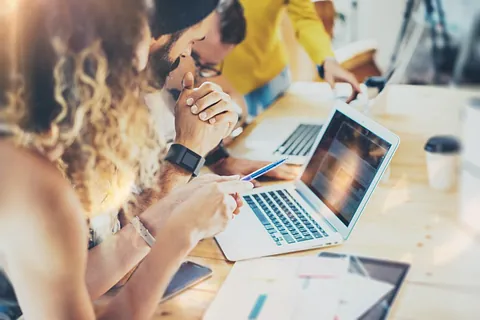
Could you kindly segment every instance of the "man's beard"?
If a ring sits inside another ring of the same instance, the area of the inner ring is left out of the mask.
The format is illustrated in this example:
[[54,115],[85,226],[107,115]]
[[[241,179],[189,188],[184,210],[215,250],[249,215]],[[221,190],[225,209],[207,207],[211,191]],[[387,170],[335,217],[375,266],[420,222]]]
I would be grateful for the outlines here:
[[169,53],[175,41],[169,41],[166,45],[154,52],[150,54],[149,62],[151,75],[151,85],[157,89],[162,89],[170,73],[178,67],[180,63],[180,57],[173,61],[169,57]]

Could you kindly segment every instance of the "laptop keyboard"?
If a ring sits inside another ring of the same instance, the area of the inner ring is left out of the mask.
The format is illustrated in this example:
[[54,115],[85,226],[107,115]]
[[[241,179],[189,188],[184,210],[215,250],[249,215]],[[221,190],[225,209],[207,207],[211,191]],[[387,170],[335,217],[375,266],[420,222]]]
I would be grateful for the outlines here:
[[278,246],[327,237],[327,234],[320,226],[286,190],[278,190],[267,192],[244,196],[246,202],[253,211],[273,240]]
[[322,127],[321,125],[309,124],[300,124],[290,136],[285,140],[281,146],[277,148],[274,153],[277,155],[298,156],[307,156],[312,147],[314,142],[320,131]]

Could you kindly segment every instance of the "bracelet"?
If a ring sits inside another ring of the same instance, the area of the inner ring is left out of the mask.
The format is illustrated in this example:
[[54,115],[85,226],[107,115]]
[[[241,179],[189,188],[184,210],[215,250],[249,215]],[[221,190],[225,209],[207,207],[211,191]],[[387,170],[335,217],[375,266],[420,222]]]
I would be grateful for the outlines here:
[[150,248],[151,247],[155,244],[156,240],[155,239],[141,221],[139,217],[135,216],[130,222],[134,227],[136,231],[147,244]]

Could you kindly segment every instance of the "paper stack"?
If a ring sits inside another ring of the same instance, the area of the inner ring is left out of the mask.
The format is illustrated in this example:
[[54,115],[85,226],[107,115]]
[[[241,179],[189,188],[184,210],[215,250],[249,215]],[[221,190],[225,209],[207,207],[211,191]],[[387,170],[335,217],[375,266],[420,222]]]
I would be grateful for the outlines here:
[[216,297],[203,319],[209,320],[240,319],[257,320],[324,319],[336,319],[340,320],[357,319],[393,289],[393,285],[363,276],[349,273],[349,259],[312,256],[306,257],[289,257],[267,258],[248,261],[237,262]]

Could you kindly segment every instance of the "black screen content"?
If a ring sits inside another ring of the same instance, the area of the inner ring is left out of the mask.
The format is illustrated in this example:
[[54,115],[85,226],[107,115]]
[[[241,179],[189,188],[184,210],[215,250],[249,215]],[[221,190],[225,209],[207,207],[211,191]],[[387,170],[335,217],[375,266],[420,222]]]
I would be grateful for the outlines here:
[[344,224],[348,227],[391,146],[390,144],[340,112],[336,111],[312,157],[301,179],[336,215]]

